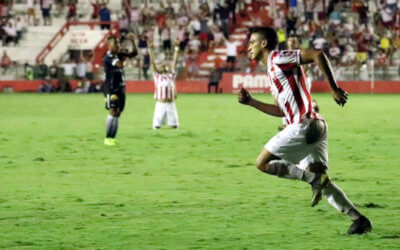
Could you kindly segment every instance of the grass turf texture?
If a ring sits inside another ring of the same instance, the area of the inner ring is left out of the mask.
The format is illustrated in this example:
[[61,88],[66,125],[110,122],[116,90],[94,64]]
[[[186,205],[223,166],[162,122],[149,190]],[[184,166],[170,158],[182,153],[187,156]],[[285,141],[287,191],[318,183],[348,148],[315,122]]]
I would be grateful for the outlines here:
[[[103,146],[106,113],[102,97],[98,95],[65,95],[5,94],[0,96],[0,170],[0,247],[65,248],[85,247],[90,248],[165,248],[169,249],[212,248],[285,249],[289,248],[326,249],[347,249],[400,248],[400,168],[399,163],[400,119],[398,115],[399,95],[350,95],[349,102],[344,108],[337,106],[328,94],[313,95],[329,125],[330,161],[330,173],[334,180],[372,221],[374,225],[373,232],[366,236],[346,236],[346,231],[351,222],[328,204],[325,199],[315,208],[308,207],[312,191],[304,182],[281,179],[261,173],[254,166],[255,159],[265,143],[277,132],[280,119],[270,117],[238,103],[235,95],[180,95],[177,104],[181,125],[178,131],[166,128],[156,131],[151,130],[154,101],[150,94],[128,95],[126,110],[121,118],[117,147]],[[268,95],[256,95],[259,99],[271,101]]]

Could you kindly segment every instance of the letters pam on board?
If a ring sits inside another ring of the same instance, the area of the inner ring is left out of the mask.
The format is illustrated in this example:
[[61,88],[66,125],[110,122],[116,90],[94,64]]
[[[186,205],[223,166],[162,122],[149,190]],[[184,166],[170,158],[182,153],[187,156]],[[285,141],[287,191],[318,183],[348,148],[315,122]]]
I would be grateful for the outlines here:
[[268,88],[269,86],[267,75],[263,74],[264,75],[246,75],[234,74],[232,78],[232,85],[233,89],[238,89],[241,85],[245,88],[262,88],[260,89]]

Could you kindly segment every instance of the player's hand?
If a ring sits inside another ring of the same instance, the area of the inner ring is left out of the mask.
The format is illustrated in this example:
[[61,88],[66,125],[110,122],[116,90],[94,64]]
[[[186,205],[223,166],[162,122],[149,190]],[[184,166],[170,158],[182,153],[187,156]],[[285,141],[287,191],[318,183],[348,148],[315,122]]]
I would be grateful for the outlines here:
[[248,105],[250,101],[252,98],[252,97],[247,89],[246,89],[242,87],[241,87],[238,94],[238,101],[243,104]]
[[348,97],[348,93],[339,87],[337,89],[333,90],[332,91],[332,95],[335,101],[338,105],[343,106],[346,104]]

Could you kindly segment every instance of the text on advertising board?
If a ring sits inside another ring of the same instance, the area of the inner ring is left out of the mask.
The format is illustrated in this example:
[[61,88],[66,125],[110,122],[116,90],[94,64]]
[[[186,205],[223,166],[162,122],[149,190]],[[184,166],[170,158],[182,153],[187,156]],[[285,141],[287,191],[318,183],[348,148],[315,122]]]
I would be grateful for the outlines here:
[[268,79],[266,74],[251,75],[249,74],[243,75],[245,74],[234,74],[232,80],[232,85],[233,89],[238,89],[241,85],[245,88],[265,89],[269,87],[269,84]]

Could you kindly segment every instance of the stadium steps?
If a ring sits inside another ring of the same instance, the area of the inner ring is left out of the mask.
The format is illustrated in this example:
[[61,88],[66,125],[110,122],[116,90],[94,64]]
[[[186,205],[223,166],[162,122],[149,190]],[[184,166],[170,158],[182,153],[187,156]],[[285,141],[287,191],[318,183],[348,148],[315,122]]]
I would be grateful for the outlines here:
[[[13,42],[6,46],[0,47],[0,52],[1,54],[5,49],[10,56],[11,60],[15,61],[20,64],[27,62],[31,63],[35,63],[36,56],[41,52],[43,48],[53,37],[59,30],[65,22],[64,16],[60,17],[56,17],[52,18],[52,26],[45,26],[41,25],[37,26],[27,26],[18,45],[14,46]],[[18,10],[22,8],[19,4],[16,9]],[[36,9],[36,13],[40,13],[40,9]]]
[[59,29],[58,27],[54,26],[32,26],[27,28],[27,32],[23,36],[18,45],[15,46],[10,44],[6,47],[0,47],[0,53],[3,53],[3,50],[6,50],[10,57],[12,61],[15,61],[20,64],[27,62],[34,63],[37,55],[41,52],[44,46],[51,40],[54,35]]
[[[40,26],[27,26],[18,45],[14,46],[14,44],[10,42],[9,46],[1,46],[0,51],[1,55],[5,51],[10,55],[11,60],[21,64],[28,62],[34,64],[36,58],[43,49],[65,23],[68,9],[66,6],[59,14],[54,5],[52,12],[52,26],[43,26],[42,23],[41,11],[38,3],[35,7],[36,18],[39,19]],[[89,21],[92,11],[92,7],[88,1],[78,1],[78,15],[82,21]],[[120,11],[121,5],[120,0],[110,0],[109,7],[112,12],[112,19],[116,21],[116,12]],[[20,15],[24,15],[26,12],[26,4],[16,3],[13,7],[13,13]]]
[[[218,58],[225,62],[227,57],[226,53],[227,53],[225,45],[213,49],[215,50],[211,53],[205,52],[200,56],[199,57],[198,61],[197,61],[200,68],[198,72],[199,77],[202,78],[207,78],[210,76],[210,72],[215,68],[215,60]],[[247,35],[246,33],[248,29],[243,27],[239,27],[234,30],[234,31],[230,36],[232,37],[234,41],[239,41],[241,44],[238,48],[239,51],[245,46]]]

